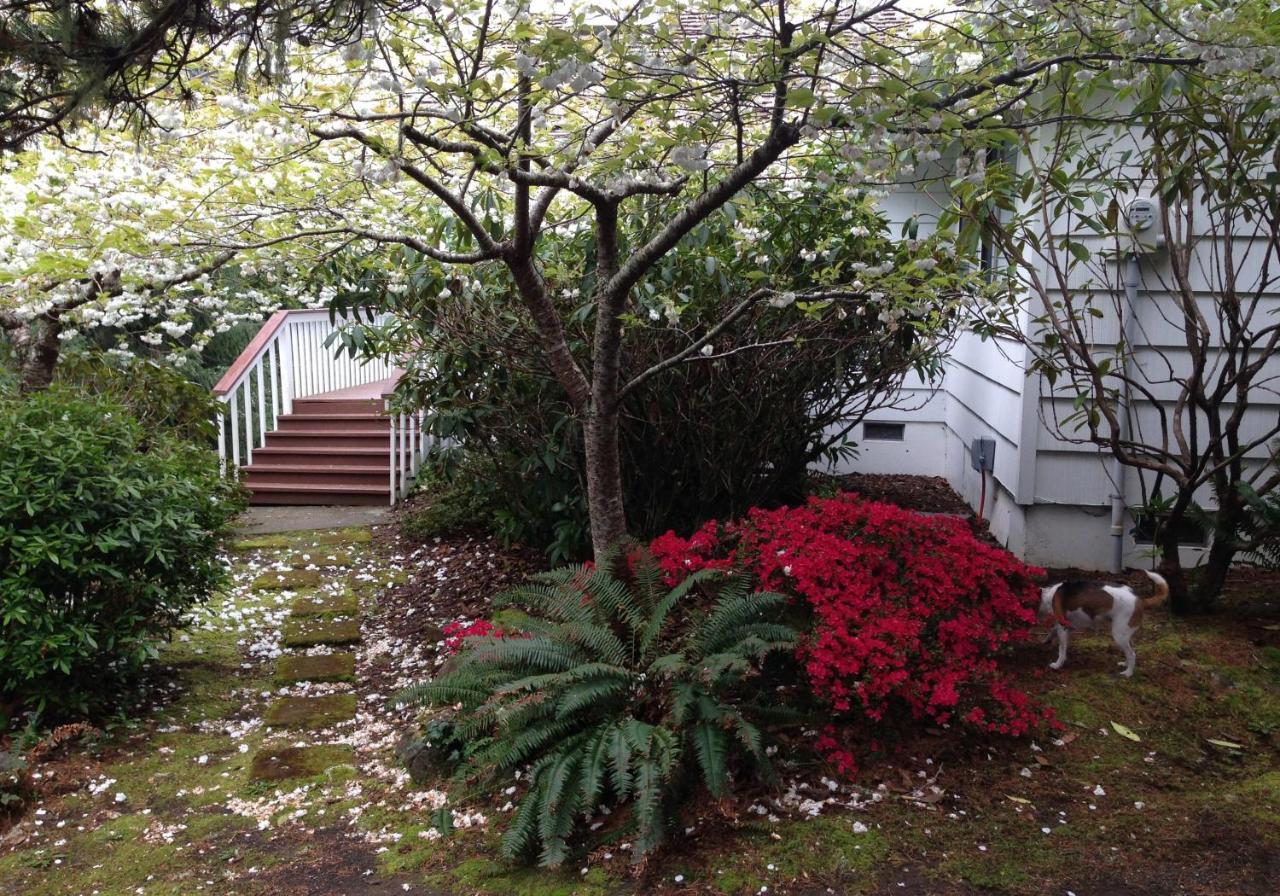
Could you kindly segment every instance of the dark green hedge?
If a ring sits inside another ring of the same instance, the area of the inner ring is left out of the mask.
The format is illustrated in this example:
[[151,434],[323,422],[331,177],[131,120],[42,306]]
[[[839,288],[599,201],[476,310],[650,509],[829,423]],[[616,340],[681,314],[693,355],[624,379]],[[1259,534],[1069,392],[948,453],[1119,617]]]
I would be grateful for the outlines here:
[[218,456],[158,426],[145,427],[123,405],[104,399],[78,397],[62,386],[27,397],[0,397],[0,665],[0,714],[24,709],[55,716],[89,711],[155,652],[157,646],[193,606],[205,600],[223,583],[225,572],[218,555],[218,534],[244,505],[239,486],[220,477]]

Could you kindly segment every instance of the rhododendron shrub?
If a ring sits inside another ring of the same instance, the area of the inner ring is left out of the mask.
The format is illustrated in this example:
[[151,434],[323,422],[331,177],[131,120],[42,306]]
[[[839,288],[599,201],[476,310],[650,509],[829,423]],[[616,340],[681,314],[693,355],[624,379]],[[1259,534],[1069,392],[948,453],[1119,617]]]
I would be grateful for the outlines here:
[[[703,568],[744,567],[755,575],[761,587],[802,598],[811,614],[811,627],[799,649],[811,690],[842,718],[879,722],[905,718],[937,724],[959,723],[985,731],[1013,735],[1027,734],[1050,717],[1000,671],[997,656],[1002,647],[1026,638],[1034,626],[1038,590],[1032,581],[1041,571],[1024,564],[1008,552],[979,540],[964,520],[915,513],[846,493],[832,498],[812,498],[801,507],[751,511],[744,520],[728,524],[713,521],[687,539],[669,533],[654,540],[651,550],[672,578]],[[852,771],[854,760],[839,748],[835,726],[824,732],[817,746],[844,771]]]

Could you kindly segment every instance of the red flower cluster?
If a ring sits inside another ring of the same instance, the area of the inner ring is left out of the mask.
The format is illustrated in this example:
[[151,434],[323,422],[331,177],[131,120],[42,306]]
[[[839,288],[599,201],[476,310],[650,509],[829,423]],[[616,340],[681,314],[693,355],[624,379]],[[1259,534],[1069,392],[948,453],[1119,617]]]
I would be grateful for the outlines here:
[[[745,567],[763,587],[803,598],[812,613],[812,626],[800,653],[812,690],[842,715],[878,722],[901,714],[939,724],[961,722],[985,731],[1016,735],[1026,734],[1051,716],[1010,683],[997,666],[996,654],[1003,645],[1027,638],[1034,624],[1038,593],[1032,578],[1040,573],[1002,550],[977,540],[964,520],[930,517],[844,494],[828,499],[813,498],[802,507],[750,511],[746,519],[732,524],[709,523],[687,540],[669,533],[654,540],[650,548],[672,580],[703,568]],[[852,771],[854,759],[839,747],[834,728],[826,730],[817,745],[844,772]]]
[[464,639],[474,637],[486,637],[505,638],[511,636],[487,620],[480,619],[470,622],[456,621],[448,623],[441,629],[446,637],[444,646],[446,653],[455,654],[462,648]]

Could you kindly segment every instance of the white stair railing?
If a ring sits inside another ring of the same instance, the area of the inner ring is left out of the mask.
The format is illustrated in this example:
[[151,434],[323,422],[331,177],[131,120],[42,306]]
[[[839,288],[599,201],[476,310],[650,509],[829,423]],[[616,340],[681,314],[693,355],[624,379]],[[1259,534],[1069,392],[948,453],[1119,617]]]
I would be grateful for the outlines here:
[[425,460],[434,442],[433,437],[424,431],[425,414],[421,411],[409,414],[392,412],[389,399],[383,403],[391,420],[390,435],[390,505],[407,496],[421,465]]
[[394,366],[383,360],[354,357],[326,343],[337,330],[326,309],[279,310],[266,323],[216,385],[213,394],[227,406],[225,414],[219,416],[218,450],[224,462],[229,458],[236,468],[251,463],[254,449],[265,444],[266,434],[277,429],[279,415],[291,413],[295,399],[389,379],[395,372]]

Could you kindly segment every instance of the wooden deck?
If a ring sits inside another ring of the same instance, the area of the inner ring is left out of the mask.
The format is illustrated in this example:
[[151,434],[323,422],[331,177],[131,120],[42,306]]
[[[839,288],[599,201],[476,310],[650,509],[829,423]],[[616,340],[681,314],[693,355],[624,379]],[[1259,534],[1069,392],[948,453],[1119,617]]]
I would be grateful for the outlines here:
[[397,370],[390,377],[370,383],[303,397],[298,400],[359,400],[380,399],[390,394],[403,374],[402,370]]

